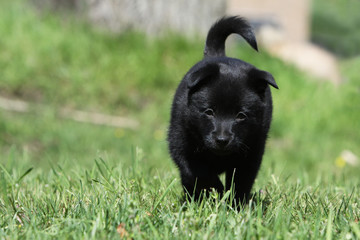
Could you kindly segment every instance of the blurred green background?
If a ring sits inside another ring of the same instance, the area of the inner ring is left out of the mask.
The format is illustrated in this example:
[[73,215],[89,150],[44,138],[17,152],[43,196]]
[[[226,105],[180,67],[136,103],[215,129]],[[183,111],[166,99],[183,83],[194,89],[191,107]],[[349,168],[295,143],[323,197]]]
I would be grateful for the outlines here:
[[312,29],[312,40],[316,43],[330,50],[343,58],[359,56],[360,50],[360,32],[358,27],[360,24],[360,15],[358,14],[360,7],[360,2],[353,0],[332,0],[328,1],[322,0],[313,0]]
[[[37,170],[48,169],[53,163],[69,169],[75,166],[86,168],[94,166],[94,159],[102,158],[114,165],[121,162],[125,166],[131,163],[136,148],[141,148],[145,156],[141,166],[161,175],[170,171],[177,177],[176,170],[170,159],[167,149],[166,135],[172,98],[178,83],[189,68],[202,58],[204,39],[190,39],[174,34],[151,39],[140,33],[130,32],[121,35],[99,32],[79,19],[67,14],[36,10],[24,1],[0,1],[0,96],[12,99],[18,99],[46,106],[43,110],[22,113],[0,110],[0,162],[9,168],[21,165],[25,169],[34,166]],[[360,61],[360,18],[358,12],[360,5],[358,1],[314,0],[312,14],[312,40],[339,55],[344,83],[337,87],[328,82],[322,82],[269,55],[264,51],[256,53],[244,45],[234,46],[233,55],[272,73],[281,89],[273,91],[274,113],[271,131],[261,172],[293,178],[304,175],[315,180],[319,175],[334,176],[352,176],[357,180],[359,166],[336,164],[336,160],[342,151],[347,149],[360,157],[360,78],[358,72]],[[64,107],[86,111],[124,116],[138,121],[141,125],[137,129],[117,128],[77,122],[58,117],[58,110]],[[263,177],[267,174],[259,174],[259,182]]]

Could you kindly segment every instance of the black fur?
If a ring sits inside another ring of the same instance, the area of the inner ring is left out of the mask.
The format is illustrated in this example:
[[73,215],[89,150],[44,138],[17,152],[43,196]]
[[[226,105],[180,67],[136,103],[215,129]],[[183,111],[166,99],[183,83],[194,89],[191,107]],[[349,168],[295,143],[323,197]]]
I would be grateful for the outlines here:
[[274,79],[270,73],[259,70],[250,64],[238,59],[225,57],[225,39],[232,33],[240,34],[257,51],[257,46],[254,34],[250,26],[244,19],[237,17],[228,17],[221,19],[212,26],[208,34],[204,54],[204,59],[193,66],[184,77],[177,89],[173,102],[168,137],[170,154],[179,169],[184,191],[198,199],[202,190],[209,190],[214,189],[222,193],[225,188],[217,175],[226,172],[225,190],[229,190],[233,183],[236,199],[242,203],[248,200],[252,186],[260,166],[272,117],[272,102],[270,89],[268,85],[278,88]]

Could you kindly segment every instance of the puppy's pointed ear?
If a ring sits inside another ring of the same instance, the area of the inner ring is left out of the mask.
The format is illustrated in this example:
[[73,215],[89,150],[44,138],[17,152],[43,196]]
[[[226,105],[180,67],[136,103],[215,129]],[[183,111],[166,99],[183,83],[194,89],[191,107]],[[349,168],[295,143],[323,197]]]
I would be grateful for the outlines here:
[[267,85],[268,84],[277,89],[278,89],[278,87],[272,75],[268,72],[256,69],[252,69],[249,74],[250,80],[252,85],[256,88],[260,90],[265,90],[265,89]]
[[219,71],[219,67],[217,64],[213,63],[209,63],[204,66],[202,66],[192,72],[191,71],[187,77],[187,85],[189,89],[192,89],[197,86],[205,80],[210,78],[211,77],[218,75]]

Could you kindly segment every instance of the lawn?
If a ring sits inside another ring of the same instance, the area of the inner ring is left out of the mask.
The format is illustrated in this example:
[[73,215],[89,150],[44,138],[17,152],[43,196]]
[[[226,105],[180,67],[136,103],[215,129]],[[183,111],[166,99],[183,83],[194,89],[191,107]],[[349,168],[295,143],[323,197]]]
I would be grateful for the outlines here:
[[[202,57],[204,39],[189,40],[177,35],[164,36],[158,39],[149,39],[140,33],[129,33],[118,35],[96,31],[80,20],[37,11],[19,1],[0,1],[0,96],[29,102],[34,106],[45,106],[43,110],[20,113],[0,110],[0,239],[46,239],[50,238],[71,239],[235,239],[360,239],[360,186],[359,173],[360,167],[344,162],[340,156],[345,149],[360,157],[360,79],[358,75],[359,57],[341,58],[341,66],[344,82],[338,87],[319,81],[272,57],[263,51],[256,53],[243,43],[228,49],[229,55],[240,58],[272,73],[281,89],[273,90],[274,108],[273,122],[262,166],[252,191],[259,193],[247,206],[237,210],[227,204],[231,199],[230,191],[220,200],[215,193],[201,203],[183,203],[178,173],[168,154],[166,136],[170,107],[175,88],[185,72]],[[65,108],[127,117],[140,122],[139,127],[132,129],[82,123],[59,117],[59,109]]]

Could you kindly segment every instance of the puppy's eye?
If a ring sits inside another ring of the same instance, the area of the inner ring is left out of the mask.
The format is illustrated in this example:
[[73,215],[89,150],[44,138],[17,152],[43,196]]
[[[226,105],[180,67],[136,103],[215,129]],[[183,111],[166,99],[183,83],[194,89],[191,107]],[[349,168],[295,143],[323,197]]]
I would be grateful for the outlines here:
[[239,112],[236,116],[235,120],[239,122],[242,121],[246,120],[247,116],[245,113],[241,112]]
[[207,116],[212,117],[215,115],[214,111],[210,108],[206,109],[204,112]]

